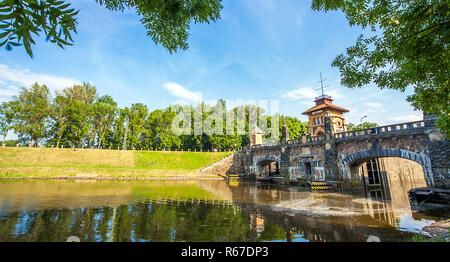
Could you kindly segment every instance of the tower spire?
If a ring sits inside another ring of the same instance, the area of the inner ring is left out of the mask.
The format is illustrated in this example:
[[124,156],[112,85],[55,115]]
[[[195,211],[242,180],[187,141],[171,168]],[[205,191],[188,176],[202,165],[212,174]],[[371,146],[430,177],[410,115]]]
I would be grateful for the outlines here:
[[327,87],[328,87],[328,85],[324,86],[323,82],[327,79],[323,79],[322,76],[321,72],[320,71],[320,82],[319,80],[321,87],[320,85],[321,92],[321,96],[324,97],[324,88]]
[[322,75],[320,72],[320,76],[321,86],[322,96],[324,96],[324,92],[323,83]]

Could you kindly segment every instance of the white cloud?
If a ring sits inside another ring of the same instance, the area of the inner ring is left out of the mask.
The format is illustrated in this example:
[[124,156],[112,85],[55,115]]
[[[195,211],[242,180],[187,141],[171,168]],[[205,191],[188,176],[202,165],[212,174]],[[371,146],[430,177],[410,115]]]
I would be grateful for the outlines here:
[[379,109],[377,108],[383,108],[383,105],[381,103],[371,102],[366,102],[365,104],[367,107]]
[[184,87],[176,83],[168,82],[170,83],[165,83],[163,86],[171,95],[190,101],[190,102],[199,103],[202,101],[202,93],[200,92],[193,92],[188,90]]
[[342,90],[330,89],[328,89],[324,88],[324,94],[327,95],[331,96],[333,98],[341,98],[344,96],[341,94]]
[[401,122],[406,122],[419,121],[423,119],[423,114],[419,113],[415,114],[412,114],[400,116],[393,117],[389,117],[388,120],[390,122],[400,123]]
[[314,99],[319,95],[313,89],[309,87],[304,87],[306,88],[301,88],[291,91],[285,92],[287,93],[282,94],[282,98],[284,99],[293,100],[301,100],[305,99],[309,100]]
[[386,111],[383,104],[375,102],[366,102],[365,104],[366,108],[365,112],[366,114],[371,113],[382,113],[386,112]]
[[[320,97],[321,93],[319,93],[318,89],[314,89],[310,87],[302,87],[304,88],[299,88],[295,90],[289,91],[285,93],[280,96],[284,99],[291,100],[303,100],[314,101],[316,97]],[[325,95],[330,95],[333,99],[337,98],[341,98],[343,97],[342,92],[341,90],[335,89],[325,89],[324,87],[324,91]],[[313,102],[309,103],[308,104],[308,105],[312,103]]]
[[4,96],[9,97],[16,95],[18,95],[18,90],[20,89],[13,85],[9,85],[5,88],[7,89],[0,88],[0,96]]
[[0,95],[7,96],[15,95],[17,92],[17,86],[23,86],[28,88],[36,82],[42,85],[46,85],[49,89],[53,91],[57,90],[61,90],[67,87],[73,86],[75,84],[79,84],[80,82],[74,79],[32,72],[27,69],[14,69],[4,64],[0,64]]

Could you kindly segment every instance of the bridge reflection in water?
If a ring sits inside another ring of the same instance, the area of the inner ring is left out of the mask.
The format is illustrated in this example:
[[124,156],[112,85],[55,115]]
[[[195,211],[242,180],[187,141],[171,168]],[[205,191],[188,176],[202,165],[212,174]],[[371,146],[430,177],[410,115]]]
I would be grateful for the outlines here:
[[83,241],[343,241],[366,241],[369,236],[377,236],[382,241],[409,241],[425,225],[449,216],[448,209],[443,214],[430,216],[411,212],[407,204],[393,203],[406,198],[394,198],[390,200],[366,198],[362,195],[349,195],[341,193],[314,193],[305,189],[272,185],[260,185],[241,181],[236,187],[221,181],[169,182],[109,182],[29,181],[19,182],[0,182],[0,241],[64,241],[70,236],[77,236]]

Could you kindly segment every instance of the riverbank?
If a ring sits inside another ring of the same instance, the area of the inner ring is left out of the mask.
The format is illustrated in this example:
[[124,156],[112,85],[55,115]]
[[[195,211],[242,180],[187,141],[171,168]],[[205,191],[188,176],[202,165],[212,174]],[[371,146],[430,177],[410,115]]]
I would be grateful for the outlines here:
[[199,169],[224,158],[233,152],[184,152],[162,151],[131,151],[96,149],[24,148],[0,148],[0,179],[110,179],[121,180],[126,179],[137,180],[141,179],[150,180],[155,180],[164,178],[181,180],[185,179],[212,178],[218,178],[217,175],[200,174]]

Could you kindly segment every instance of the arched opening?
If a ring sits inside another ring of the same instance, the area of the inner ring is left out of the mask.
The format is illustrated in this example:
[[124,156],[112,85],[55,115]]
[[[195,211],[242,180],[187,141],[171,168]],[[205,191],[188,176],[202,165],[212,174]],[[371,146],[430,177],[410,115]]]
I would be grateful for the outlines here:
[[364,187],[364,193],[368,199],[362,203],[365,212],[377,221],[388,224],[391,226],[396,226],[400,217],[404,215],[413,216],[409,199],[408,191],[414,188],[427,187],[426,174],[426,169],[418,161],[414,161],[408,158],[394,157],[385,157],[368,157],[356,159],[347,166],[351,173],[353,179],[359,179]]
[[350,168],[353,177],[361,179],[366,195],[371,198],[378,201],[391,200],[394,205],[404,206],[405,205],[409,205],[409,198],[407,192],[411,189],[421,187],[426,187],[427,185],[423,168],[418,162],[403,158],[395,157],[373,157],[356,160],[350,164]]
[[263,160],[258,162],[257,167],[257,171],[258,169],[257,175],[258,179],[267,179],[274,176],[279,176],[280,174],[280,167],[279,163],[275,160]]
[[315,131],[314,136],[317,136],[324,135],[325,132],[324,131],[322,128],[319,128]]
[[[341,160],[341,166],[342,170],[345,170],[345,176],[354,180],[358,178],[358,172],[359,172],[357,168],[361,163],[366,162],[372,159],[389,158],[399,158],[408,161],[405,163],[415,163],[421,167],[416,170],[421,170],[423,172],[417,171],[415,172],[421,174],[419,176],[425,178],[426,186],[430,187],[434,186],[434,182],[431,169],[431,162],[428,156],[422,152],[423,153],[416,153],[411,151],[400,149],[386,148],[378,149],[366,150],[353,153],[346,156]],[[375,165],[376,168],[380,166]]]

